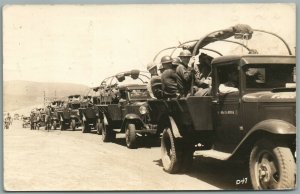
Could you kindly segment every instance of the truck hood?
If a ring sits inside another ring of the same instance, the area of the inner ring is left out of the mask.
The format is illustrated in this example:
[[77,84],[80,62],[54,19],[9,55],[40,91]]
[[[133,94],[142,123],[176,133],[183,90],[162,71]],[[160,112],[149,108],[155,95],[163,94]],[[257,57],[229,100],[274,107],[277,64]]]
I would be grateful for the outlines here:
[[296,102],[296,92],[274,92],[268,91],[270,92],[258,92],[246,94],[242,97],[242,100],[245,102]]

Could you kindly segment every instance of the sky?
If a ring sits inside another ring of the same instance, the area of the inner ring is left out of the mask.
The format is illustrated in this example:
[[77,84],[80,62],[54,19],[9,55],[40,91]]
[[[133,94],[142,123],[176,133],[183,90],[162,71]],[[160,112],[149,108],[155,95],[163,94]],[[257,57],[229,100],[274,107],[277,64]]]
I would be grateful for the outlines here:
[[[215,30],[224,29],[239,23],[247,24],[254,28],[273,32],[283,37],[289,44],[295,54],[296,36],[296,4],[186,4],[130,5],[13,5],[4,7],[3,14],[3,75],[4,81],[13,80],[22,80],[44,82],[66,82],[84,84],[90,86],[98,86],[103,79],[119,72],[134,69],[146,70],[146,65],[153,60],[154,56],[161,50],[167,47],[175,46],[184,41],[198,39]],[[247,43],[252,47],[266,54],[288,54],[281,42],[273,38],[258,34],[256,39]],[[245,52],[241,48],[224,43],[218,43],[207,47],[223,50],[227,55],[234,51]],[[169,52],[165,52],[157,59],[158,63],[163,55]]]

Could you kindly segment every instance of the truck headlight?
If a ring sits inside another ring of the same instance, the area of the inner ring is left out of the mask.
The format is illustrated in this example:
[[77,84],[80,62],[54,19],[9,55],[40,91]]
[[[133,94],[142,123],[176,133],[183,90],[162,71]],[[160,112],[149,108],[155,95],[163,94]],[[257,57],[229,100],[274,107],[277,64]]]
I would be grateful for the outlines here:
[[147,107],[143,106],[140,106],[139,109],[140,114],[144,115],[145,114],[147,113]]

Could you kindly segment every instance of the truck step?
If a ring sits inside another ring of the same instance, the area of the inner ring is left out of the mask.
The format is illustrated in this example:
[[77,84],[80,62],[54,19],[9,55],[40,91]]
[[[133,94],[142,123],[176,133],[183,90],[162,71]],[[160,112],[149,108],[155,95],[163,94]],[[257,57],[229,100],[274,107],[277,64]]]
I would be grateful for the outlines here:
[[212,149],[210,150],[203,150],[195,151],[194,154],[196,156],[200,156],[210,158],[214,158],[220,160],[227,160],[231,155],[231,153],[229,153],[218,151]]

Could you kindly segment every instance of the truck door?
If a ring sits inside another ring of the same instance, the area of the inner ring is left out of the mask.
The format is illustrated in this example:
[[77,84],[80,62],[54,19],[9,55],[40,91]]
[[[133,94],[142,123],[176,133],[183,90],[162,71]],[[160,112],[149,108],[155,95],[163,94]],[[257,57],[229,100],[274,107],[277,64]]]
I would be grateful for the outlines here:
[[240,74],[239,69],[237,64],[230,64],[226,65],[223,65],[217,68],[217,75],[218,77],[216,85],[219,88],[216,94],[215,107],[215,126],[214,126],[216,133],[217,142],[227,145],[230,151],[236,146],[239,141],[241,137],[240,122],[240,87],[239,80]]

